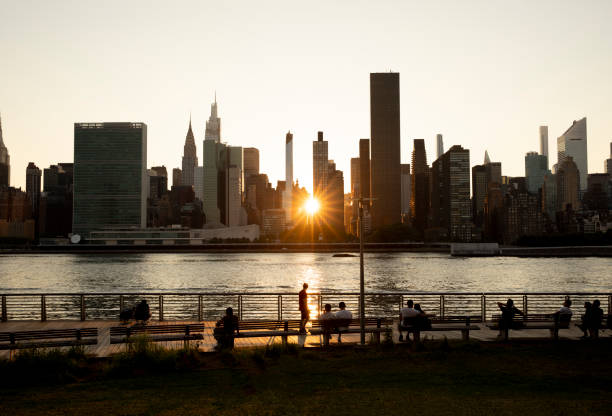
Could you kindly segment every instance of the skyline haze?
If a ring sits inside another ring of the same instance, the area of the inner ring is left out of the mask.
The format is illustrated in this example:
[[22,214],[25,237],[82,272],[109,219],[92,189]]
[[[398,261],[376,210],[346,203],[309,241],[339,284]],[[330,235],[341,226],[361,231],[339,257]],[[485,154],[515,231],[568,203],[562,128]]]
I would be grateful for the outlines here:
[[[288,6],[282,2],[219,4],[184,1],[170,6],[160,2],[108,2],[103,5],[63,1],[51,3],[36,2],[0,3],[0,108],[5,143],[11,156],[11,185],[25,189],[25,170],[30,161],[42,169],[59,162],[73,162],[73,123],[140,121],[148,125],[148,166],[179,167],[191,111],[197,155],[201,155],[206,120],[216,91],[224,139],[233,145],[259,148],[261,172],[268,174],[272,183],[285,178],[285,167],[279,155],[288,129],[294,136],[294,179],[312,191],[311,143],[322,130],[329,145],[329,156],[348,179],[351,158],[359,155],[359,139],[369,135],[369,73],[392,71],[401,74],[401,163],[410,163],[413,139],[425,139],[427,155],[436,155],[436,133],[444,134],[446,149],[458,144],[471,151],[473,167],[488,149],[493,160],[502,162],[503,175],[524,176],[524,154],[539,149],[539,125],[549,126],[549,167],[556,163],[556,139],[577,119],[588,117],[588,173],[602,172],[612,136],[611,104],[612,40],[612,3],[592,0],[587,6],[570,2],[495,2],[474,1],[461,5],[443,1],[419,6],[414,2],[384,2],[373,7],[361,2],[316,3],[306,6]],[[351,183],[345,179],[345,192]]]

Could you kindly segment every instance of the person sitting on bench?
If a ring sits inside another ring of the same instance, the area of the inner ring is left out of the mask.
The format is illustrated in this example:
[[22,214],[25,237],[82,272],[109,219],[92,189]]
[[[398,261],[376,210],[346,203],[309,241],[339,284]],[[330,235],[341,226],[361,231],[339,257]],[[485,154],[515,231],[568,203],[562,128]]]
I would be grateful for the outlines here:
[[515,315],[524,315],[522,311],[515,307],[512,299],[508,299],[505,305],[499,301],[497,304],[501,311],[502,312],[500,321],[499,322],[499,332],[498,338],[500,338],[507,334],[509,329],[514,328],[514,329],[522,326],[520,323],[512,321]]
[[232,349],[234,348],[234,333],[239,330],[239,322],[238,317],[234,316],[232,307],[228,307],[226,310],[226,315],[216,322],[216,326],[213,332],[214,337],[217,341],[217,350]]
[[[352,319],[352,314],[350,311],[346,310],[346,305],[344,302],[340,302],[338,306],[340,310],[335,313],[335,319],[350,320]],[[348,326],[342,326],[337,328],[339,332],[338,337],[338,343],[339,343],[343,342],[341,341],[342,331],[348,330]]]
[[[319,319],[323,321],[330,321],[335,319],[335,314],[331,312],[331,304],[325,304],[324,309],[325,312],[321,315],[320,315]],[[325,339],[327,343],[331,338],[330,331],[335,330],[333,322],[328,322],[323,324],[324,334]]]
[[567,319],[567,320],[571,319],[573,312],[571,309],[572,301],[568,298],[566,298],[562,306],[558,311],[553,314],[555,315],[559,315],[560,320],[561,319]]
[[134,317],[136,308],[132,306],[132,308],[125,309],[120,312],[120,320],[122,324],[126,324]]
[[414,309],[420,312],[420,316],[419,314],[415,319],[416,326],[420,329],[431,329],[431,321],[427,314],[422,310],[420,304],[414,304]]
[[[399,333],[399,341],[403,341],[403,335],[401,329],[402,326],[417,326],[417,320],[416,318],[420,316],[422,312],[414,309],[414,302],[410,298],[407,302],[407,307],[401,309],[400,314],[400,323],[398,327]],[[406,339],[407,341],[409,338],[409,334],[407,334]]]
[[137,322],[144,325],[150,319],[151,315],[149,306],[146,300],[144,298],[136,307],[134,312],[134,316]]

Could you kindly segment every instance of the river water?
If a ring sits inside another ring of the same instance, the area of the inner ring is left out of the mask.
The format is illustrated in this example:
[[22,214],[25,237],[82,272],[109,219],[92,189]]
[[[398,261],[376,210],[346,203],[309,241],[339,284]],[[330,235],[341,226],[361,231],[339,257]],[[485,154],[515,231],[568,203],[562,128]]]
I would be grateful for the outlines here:
[[[170,254],[153,253],[149,254],[65,254],[43,255],[0,255],[0,293],[102,292],[185,291],[218,292],[294,292],[300,289],[303,282],[309,282],[311,291],[342,291],[355,292],[359,290],[359,257],[338,258],[329,253],[218,253]],[[503,257],[455,258],[446,254],[422,253],[367,253],[365,257],[366,291],[379,292],[439,291],[446,292],[612,292],[612,258],[523,258]]]

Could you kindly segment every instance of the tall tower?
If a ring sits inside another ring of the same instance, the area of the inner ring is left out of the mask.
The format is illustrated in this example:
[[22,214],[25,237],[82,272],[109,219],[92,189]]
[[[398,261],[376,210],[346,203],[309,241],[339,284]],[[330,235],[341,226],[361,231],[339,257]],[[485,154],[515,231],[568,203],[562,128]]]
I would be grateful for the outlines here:
[[546,169],[548,169],[548,126],[540,126],[539,128],[540,146],[540,155],[545,156],[546,156],[547,160],[546,165]]
[[412,156],[412,176],[411,184],[412,188],[410,204],[412,221],[414,227],[422,232],[427,228],[427,220],[429,212],[430,200],[430,170],[427,161],[424,139],[414,139],[414,146]]
[[243,149],[244,163],[244,171],[245,181],[250,175],[259,175],[259,151],[257,148],[249,147]]
[[292,201],[293,179],[293,134],[289,131],[286,135],[285,156],[286,182],[286,186],[283,197],[283,207],[285,210],[287,224],[292,221],[291,215],[292,211]]
[[217,112],[216,93],[215,100],[211,107],[211,113],[209,118],[206,122],[205,137],[203,144],[203,169],[204,173],[203,188],[203,208],[208,226],[220,226],[221,222],[221,212],[219,208],[219,194],[224,188],[219,189],[219,169],[222,167],[219,165],[221,152],[225,146],[220,142],[221,138],[221,122]]
[[399,223],[401,219],[401,177],[400,162],[401,158],[400,145],[400,94],[399,73],[370,73],[370,110],[371,132],[371,170],[372,224],[374,228]]
[[588,165],[587,156],[587,121],[585,117],[575,122],[557,139],[558,153],[558,165],[560,166],[563,161],[566,157],[572,157],[578,169],[580,178],[580,190],[584,192],[587,188]]
[[218,116],[217,112],[217,108],[216,93],[215,94],[215,101],[211,105],[211,114],[209,118],[210,119],[206,121],[205,140],[212,140],[216,142],[220,142],[221,138],[221,122]]
[[103,228],[146,228],[147,188],[147,126],[143,123],[122,122],[120,123],[74,123],[74,158],[73,233],[88,235],[90,231]]
[[3,141],[3,137],[1,117],[0,115],[0,187],[4,186],[8,187],[10,184],[10,158],[8,150]]
[[41,193],[41,178],[42,172],[33,162],[29,162],[29,163],[26,169],[26,192],[30,200],[32,208],[32,215],[38,219],[39,205]]
[[604,163],[604,172],[607,173],[612,176],[612,141],[610,144],[610,158],[606,159]]
[[191,122],[191,118],[190,118],[188,131],[186,137],[184,147],[184,152],[182,160],[182,185],[194,186],[195,182],[194,173],[195,175],[195,168],[198,164],[197,153]]
[[444,153],[443,141],[443,137],[442,134],[437,134],[436,136],[437,152],[436,159],[440,158]]
[[535,152],[528,152],[525,156],[525,175],[528,192],[535,194],[537,194],[544,182],[544,178],[548,170],[547,167],[547,156],[539,154]]
[[431,201],[431,210],[433,222],[435,226],[447,229],[451,241],[471,241],[470,192],[470,174],[469,151],[457,145],[452,147],[432,164],[431,173],[432,188]]
[[317,140],[313,142],[313,196],[321,201],[325,200],[325,196],[328,186],[328,142],[323,139],[323,132],[319,131],[317,135]]

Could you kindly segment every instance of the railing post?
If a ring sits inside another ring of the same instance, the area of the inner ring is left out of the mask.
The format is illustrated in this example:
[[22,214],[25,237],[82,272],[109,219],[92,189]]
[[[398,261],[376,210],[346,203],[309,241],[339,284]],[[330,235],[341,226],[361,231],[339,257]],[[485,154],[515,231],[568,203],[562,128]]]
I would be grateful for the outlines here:
[[242,308],[242,295],[238,295],[238,312],[239,320],[242,320],[243,313]]
[[401,312],[401,310],[404,304],[404,296],[402,295],[400,295],[400,299],[399,306],[398,314],[402,313]]
[[524,315],[528,315],[528,297],[525,293],[525,295],[523,295],[523,311]]
[[440,295],[440,315],[442,319],[444,318],[445,314],[445,302],[444,295]]
[[8,318],[7,313],[7,300],[5,295],[2,295],[1,304],[1,320],[2,322],[6,322]]
[[482,316],[481,317],[483,322],[486,322],[486,295],[483,294],[481,298],[481,312]]
[[323,301],[322,296],[320,293],[318,296],[318,302],[317,319],[323,309]]
[[159,305],[159,321],[163,321],[164,319],[164,312],[163,307],[164,309],[163,299],[163,295],[159,295],[159,301],[158,299]]
[[120,295],[120,314],[124,309],[124,296],[122,295]]
[[198,297],[198,321],[203,321],[203,297],[204,296],[200,295]]
[[612,314],[612,295],[609,295],[608,298],[608,313],[609,315]]
[[84,295],[80,295],[80,317],[81,321],[85,321],[86,320],[85,301],[85,297]]
[[278,295],[277,304],[278,311],[277,318],[279,321],[282,320],[282,296],[280,295]]
[[45,295],[41,295],[41,321],[43,322],[47,320],[46,313],[46,299]]

